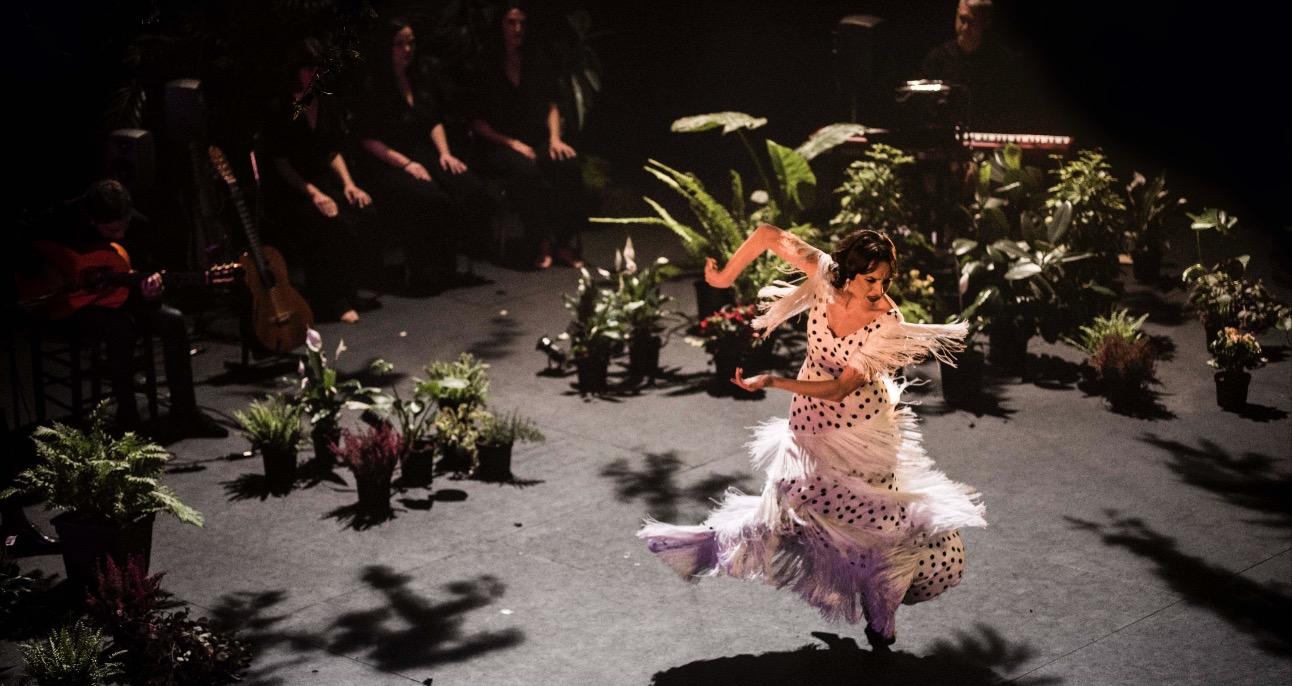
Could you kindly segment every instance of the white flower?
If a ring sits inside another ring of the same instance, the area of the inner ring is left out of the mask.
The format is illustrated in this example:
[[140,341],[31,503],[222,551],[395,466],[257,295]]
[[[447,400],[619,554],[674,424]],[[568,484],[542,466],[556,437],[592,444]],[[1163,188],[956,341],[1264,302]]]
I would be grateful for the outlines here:
[[343,339],[341,339],[336,349],[334,357],[339,359],[340,355],[345,351],[349,349],[346,347]]
[[636,273],[637,269],[635,260],[635,251],[630,237],[627,237],[622,253],[624,264],[623,270],[630,274]]
[[770,198],[768,192],[762,189],[753,191],[750,195],[750,201],[757,204],[764,204],[768,203]]
[[298,375],[304,377],[306,373],[306,369],[303,357],[302,359],[298,361]]
[[313,352],[318,352],[321,350],[322,342],[321,334],[316,330],[310,327],[307,331],[306,343],[309,350]]
[[556,337],[560,340],[567,340],[571,337],[570,336],[568,332],[562,332]]

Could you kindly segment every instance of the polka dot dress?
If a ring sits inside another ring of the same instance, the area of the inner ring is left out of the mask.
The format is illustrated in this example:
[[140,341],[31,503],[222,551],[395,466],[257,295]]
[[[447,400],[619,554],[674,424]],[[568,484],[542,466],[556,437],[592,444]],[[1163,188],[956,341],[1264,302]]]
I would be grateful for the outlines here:
[[829,619],[861,623],[885,636],[893,636],[898,606],[931,600],[962,581],[966,556],[958,528],[986,525],[978,493],[936,471],[922,446],[911,409],[900,404],[902,385],[891,378],[891,371],[909,359],[915,359],[964,334],[946,325],[907,325],[894,307],[861,328],[839,337],[828,327],[825,297],[818,297],[807,311],[808,346],[798,379],[820,382],[839,378],[850,365],[871,369],[872,379],[838,402],[794,394],[787,419],[772,419],[757,428],[749,445],[753,461],[767,476],[761,496],[730,492],[701,525],[680,525],[649,521],[637,534],[661,560],[686,579],[720,573],[792,589]]

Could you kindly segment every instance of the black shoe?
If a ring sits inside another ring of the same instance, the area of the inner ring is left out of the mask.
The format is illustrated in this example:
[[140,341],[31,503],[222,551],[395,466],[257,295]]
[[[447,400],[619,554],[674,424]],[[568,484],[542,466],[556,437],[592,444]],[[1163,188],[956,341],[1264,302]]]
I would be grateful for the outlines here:
[[881,634],[872,630],[868,625],[864,632],[867,640],[874,652],[890,652],[889,646],[895,643],[895,636],[886,638]]
[[189,413],[173,414],[165,424],[167,432],[177,438],[226,438],[229,434],[228,429],[201,412],[196,410]]

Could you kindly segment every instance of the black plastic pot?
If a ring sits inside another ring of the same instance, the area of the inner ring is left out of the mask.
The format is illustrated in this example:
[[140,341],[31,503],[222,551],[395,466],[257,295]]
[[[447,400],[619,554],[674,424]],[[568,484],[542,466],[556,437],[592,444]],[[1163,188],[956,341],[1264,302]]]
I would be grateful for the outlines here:
[[1160,275],[1160,270],[1163,256],[1161,250],[1145,250],[1132,252],[1132,272],[1136,281],[1145,284],[1154,284],[1158,282]]
[[442,472],[467,472],[472,469],[474,461],[470,450],[463,447],[452,445],[447,445],[443,448],[441,460],[438,465],[438,471]]
[[475,473],[476,478],[483,481],[508,481],[512,479],[511,466],[513,443],[509,442],[501,444],[477,443],[477,465]]
[[1214,374],[1216,389],[1217,402],[1219,406],[1227,410],[1235,411],[1245,408],[1247,404],[1247,399],[1251,375],[1243,370],[1235,370],[1233,371],[1221,371]]
[[373,474],[356,475],[356,487],[358,498],[358,508],[366,512],[381,512],[390,510],[391,484],[391,473]]
[[104,522],[82,517],[73,512],[65,512],[54,517],[51,521],[59,537],[66,572],[69,582],[83,589],[92,588],[95,582],[95,567],[104,559],[110,556],[119,567],[125,568],[130,557],[138,557],[142,562],[144,573],[149,569],[155,513],[150,513],[124,525]]
[[710,382],[710,390],[715,393],[740,397],[747,397],[756,395],[740,388],[731,382],[737,367],[742,367],[748,377],[752,355],[750,350],[742,348],[720,348],[712,353],[712,359],[714,366],[714,372]]
[[702,320],[714,313],[726,305],[735,305],[735,299],[734,290],[729,288],[723,289],[714,288],[708,284],[701,278],[694,281],[696,295],[697,311],[697,321]]
[[984,362],[982,353],[968,348],[956,356],[957,366],[953,367],[943,362],[939,362],[942,395],[945,401],[950,404],[963,403],[977,396],[982,386]]
[[314,452],[314,464],[331,467],[337,463],[337,458],[331,446],[340,441],[340,428],[334,421],[314,426],[311,431],[311,440]]
[[576,357],[575,361],[577,372],[577,382],[579,390],[584,393],[601,393],[607,389],[607,380],[609,361],[609,355],[589,355],[581,357]]
[[266,484],[269,491],[275,494],[284,494],[291,491],[297,476],[297,451],[293,449],[285,449],[267,446],[259,446],[263,461]]
[[658,370],[660,353],[662,346],[662,341],[660,337],[655,335],[636,336],[631,339],[629,345],[629,374],[634,378],[654,378]]
[[1027,346],[1031,334],[1030,327],[1024,327],[999,321],[993,321],[989,329],[989,339],[988,360],[992,365],[1011,372],[1020,372],[1024,369],[1027,357]]
[[418,448],[409,452],[401,464],[401,484],[411,486],[425,486],[430,484],[433,479],[435,465],[434,460],[435,453],[433,448]]

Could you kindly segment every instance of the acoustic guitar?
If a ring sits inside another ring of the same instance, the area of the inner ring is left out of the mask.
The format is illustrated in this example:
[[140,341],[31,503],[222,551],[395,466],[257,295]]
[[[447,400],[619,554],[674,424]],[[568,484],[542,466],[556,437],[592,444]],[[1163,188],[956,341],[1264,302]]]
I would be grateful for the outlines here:
[[[128,253],[122,246],[114,242],[101,242],[82,247],[73,247],[50,241],[35,241],[32,247],[42,259],[42,273],[31,277],[21,277],[17,279],[18,305],[25,312],[53,320],[64,319],[90,305],[111,308],[119,307],[128,300],[132,288],[149,275],[132,270]],[[216,266],[201,272],[160,272],[163,284],[168,287],[191,285],[211,286],[232,284],[242,274],[243,267],[235,262]]]
[[306,300],[290,284],[286,264],[280,252],[271,246],[262,245],[257,228],[244,200],[236,179],[224,154],[218,147],[212,146],[207,150],[213,166],[227,185],[248,240],[248,251],[239,259],[246,275],[246,284],[251,295],[252,305],[251,310],[252,328],[258,341],[271,352],[284,353],[297,349],[305,343],[307,330],[313,325],[313,314]]

